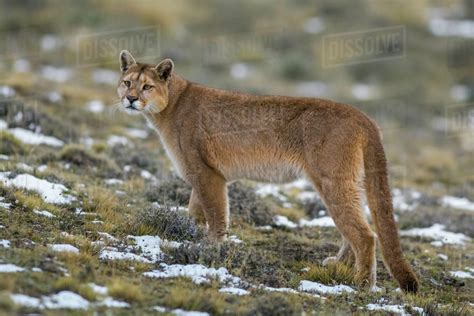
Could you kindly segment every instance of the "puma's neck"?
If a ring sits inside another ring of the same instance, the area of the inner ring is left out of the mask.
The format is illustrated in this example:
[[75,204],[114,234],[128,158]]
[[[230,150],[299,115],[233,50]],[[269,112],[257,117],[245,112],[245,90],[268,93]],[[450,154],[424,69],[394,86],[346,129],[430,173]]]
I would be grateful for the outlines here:
[[158,113],[144,113],[145,118],[158,130],[166,121],[170,121],[178,106],[179,101],[182,96],[190,85],[190,82],[176,74],[173,74],[168,83],[168,103],[165,109]]

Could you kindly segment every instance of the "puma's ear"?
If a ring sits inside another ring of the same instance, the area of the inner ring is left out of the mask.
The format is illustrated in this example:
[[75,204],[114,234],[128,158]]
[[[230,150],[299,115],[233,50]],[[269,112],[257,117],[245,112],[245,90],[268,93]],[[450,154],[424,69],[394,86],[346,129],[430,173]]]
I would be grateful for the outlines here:
[[126,50],[122,50],[120,54],[120,68],[122,72],[123,73],[124,73],[129,69],[131,65],[135,64],[136,62],[131,53]]
[[158,73],[160,79],[165,80],[167,80],[170,76],[172,73],[174,68],[174,64],[172,60],[170,59],[165,59],[159,63],[155,68],[155,69]]

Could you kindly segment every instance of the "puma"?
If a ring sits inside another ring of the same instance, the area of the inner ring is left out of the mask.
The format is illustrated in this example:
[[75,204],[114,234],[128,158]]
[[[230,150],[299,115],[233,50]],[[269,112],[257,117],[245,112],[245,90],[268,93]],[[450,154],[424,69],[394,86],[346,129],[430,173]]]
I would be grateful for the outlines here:
[[[374,121],[352,106],[322,99],[279,96],[258,96],[215,89],[187,81],[175,73],[173,61],[166,58],[157,65],[138,63],[128,51],[122,51],[120,55],[121,75],[118,85],[118,93],[124,110],[130,114],[141,114],[154,126],[176,170],[182,178],[193,187],[188,209],[199,224],[206,225],[210,238],[219,242],[225,238],[228,221],[227,183],[239,179],[273,182],[289,182],[305,175],[320,195],[343,238],[343,244],[337,256],[329,258],[324,263],[355,260],[356,280],[359,284],[373,286],[376,280],[376,268],[375,250],[377,238],[380,243],[385,264],[402,289],[411,292],[417,292],[419,285],[418,280],[402,252],[393,212],[392,199],[387,176],[387,163],[379,129]],[[360,183],[364,185],[377,234],[372,231],[361,209]]]

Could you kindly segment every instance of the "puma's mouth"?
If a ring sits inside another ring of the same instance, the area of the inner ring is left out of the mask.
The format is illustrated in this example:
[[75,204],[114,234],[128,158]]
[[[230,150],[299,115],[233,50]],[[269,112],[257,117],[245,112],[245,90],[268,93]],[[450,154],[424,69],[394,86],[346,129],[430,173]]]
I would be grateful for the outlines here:
[[131,104],[131,105],[126,106],[126,109],[134,111],[138,111],[138,110],[135,106]]

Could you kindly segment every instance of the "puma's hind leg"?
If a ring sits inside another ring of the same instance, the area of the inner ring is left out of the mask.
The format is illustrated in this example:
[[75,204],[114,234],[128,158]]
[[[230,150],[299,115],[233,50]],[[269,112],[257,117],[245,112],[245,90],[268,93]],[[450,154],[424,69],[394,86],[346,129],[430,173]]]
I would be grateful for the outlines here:
[[[355,255],[356,282],[362,285],[367,285],[371,286],[375,285],[376,277],[376,262],[375,258],[376,236],[365,219],[361,208],[358,189],[356,183],[350,180],[337,179],[327,179],[323,185],[323,197],[327,204],[329,212],[335,223],[337,228],[344,238],[349,244]],[[347,255],[351,252],[347,251],[347,247],[343,247],[342,255]]]
[[349,265],[353,264],[355,260],[355,256],[349,243],[344,237],[342,243],[337,255],[326,258],[323,262],[323,266],[339,263],[343,263]]

